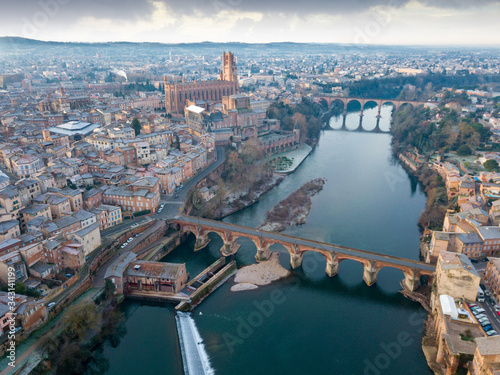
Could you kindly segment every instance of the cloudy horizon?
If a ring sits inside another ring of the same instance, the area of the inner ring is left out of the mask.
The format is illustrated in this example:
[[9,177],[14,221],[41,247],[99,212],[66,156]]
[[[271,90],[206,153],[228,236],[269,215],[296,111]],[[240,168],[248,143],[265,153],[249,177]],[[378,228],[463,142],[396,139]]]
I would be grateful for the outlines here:
[[289,1],[245,0],[191,0],[35,0],[15,1],[0,0],[2,11],[0,15],[0,36],[17,36],[41,40],[69,42],[108,42],[119,41],[142,42],[179,43],[210,41],[215,42],[246,42],[250,43],[295,42],[403,45],[500,45],[498,19],[500,12],[500,0],[481,0],[472,2],[465,0],[355,0],[350,1],[330,0]]

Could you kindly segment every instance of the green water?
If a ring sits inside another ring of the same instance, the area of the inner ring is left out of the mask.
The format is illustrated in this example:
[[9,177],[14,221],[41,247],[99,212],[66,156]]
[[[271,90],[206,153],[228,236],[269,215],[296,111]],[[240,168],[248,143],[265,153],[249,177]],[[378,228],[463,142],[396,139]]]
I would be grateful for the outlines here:
[[[226,283],[201,304],[193,314],[216,374],[418,374],[432,374],[426,364],[420,345],[425,314],[419,305],[407,300],[398,292],[403,275],[400,271],[388,268],[380,270],[377,285],[367,287],[362,280],[363,267],[355,261],[342,261],[338,276],[330,279],[325,273],[325,259],[312,253],[305,253],[301,268],[294,270],[289,278],[255,290],[235,293],[230,291],[230,283]],[[425,205],[425,197],[419,186],[392,157],[390,149],[390,135],[327,130],[323,132],[319,144],[299,168],[255,205],[229,217],[224,221],[255,227],[263,221],[266,212],[305,182],[318,177],[328,178],[324,190],[314,197],[311,212],[305,225],[284,231],[289,234],[418,260],[419,236],[417,220]],[[109,361],[109,374],[182,374],[182,367],[174,320],[173,306],[125,302],[122,307],[127,317],[126,323],[127,333],[116,348],[106,345],[102,353]],[[192,250],[194,237],[169,255],[164,261],[187,263],[188,272],[193,276],[219,257],[222,240],[215,235],[207,248],[195,254]],[[235,258],[239,266],[254,263],[255,246],[248,240],[240,239],[242,245]],[[374,129],[376,109],[365,110],[363,121],[366,129]],[[281,252],[280,261],[285,268],[290,269],[288,253],[278,245],[270,249]],[[389,129],[390,108],[383,107],[380,129]],[[353,113],[347,116],[347,128],[355,129],[360,117]],[[340,119],[332,119],[332,127],[338,127]]]

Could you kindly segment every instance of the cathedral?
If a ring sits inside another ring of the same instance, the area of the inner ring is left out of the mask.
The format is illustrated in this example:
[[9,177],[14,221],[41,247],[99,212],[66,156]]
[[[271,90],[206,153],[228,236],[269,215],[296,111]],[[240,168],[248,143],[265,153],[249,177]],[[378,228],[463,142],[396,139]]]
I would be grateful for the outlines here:
[[238,93],[238,79],[237,74],[236,61],[233,53],[229,52],[223,52],[222,61],[222,69],[219,80],[198,82],[196,79],[194,82],[185,82],[183,78],[182,83],[168,83],[164,77],[165,97],[165,106],[167,113],[175,114],[179,115],[184,113],[184,108],[187,101],[202,100],[212,102],[221,101],[223,97],[233,95]]

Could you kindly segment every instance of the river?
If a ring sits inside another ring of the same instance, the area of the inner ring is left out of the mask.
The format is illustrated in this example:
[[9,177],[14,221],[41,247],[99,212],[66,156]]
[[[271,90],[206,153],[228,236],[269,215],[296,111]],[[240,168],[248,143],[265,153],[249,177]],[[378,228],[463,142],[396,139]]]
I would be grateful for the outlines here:
[[[403,275],[401,271],[388,268],[380,270],[377,283],[369,288],[362,280],[363,267],[359,264],[348,260],[341,262],[338,276],[330,279],[325,272],[325,259],[312,253],[305,253],[301,268],[294,270],[291,277],[268,286],[244,292],[231,292],[228,282],[197,307],[193,315],[216,374],[361,374],[370,375],[411,373],[428,375],[432,373],[428,368],[420,346],[425,312],[419,305],[406,299],[398,292]],[[315,196],[307,223],[299,227],[288,229],[283,233],[418,260],[419,239],[418,218],[425,205],[425,195],[413,177],[409,176],[391,154],[389,134],[324,130],[316,148],[298,169],[253,206],[227,217],[224,221],[249,226],[262,224],[266,212],[305,182],[322,176],[327,179],[324,190]],[[126,319],[125,325],[127,332],[115,349],[106,343],[101,354],[110,362],[107,374],[182,374],[182,365],[175,327],[173,306],[126,301],[122,306]],[[193,276],[219,257],[222,240],[215,235],[207,248],[195,254],[193,250],[194,238],[182,245],[168,256],[165,261],[187,263],[188,272]],[[255,247],[249,240],[241,239],[241,246],[235,258],[239,266],[254,263]],[[377,108],[364,110],[363,124],[366,129],[375,128]],[[380,129],[389,130],[391,107],[383,107]],[[283,252],[279,258],[283,266],[290,270],[288,253],[282,248],[274,245],[270,250]],[[347,129],[356,129],[360,118],[356,112],[347,115]],[[340,128],[342,117],[331,119],[331,128]]]

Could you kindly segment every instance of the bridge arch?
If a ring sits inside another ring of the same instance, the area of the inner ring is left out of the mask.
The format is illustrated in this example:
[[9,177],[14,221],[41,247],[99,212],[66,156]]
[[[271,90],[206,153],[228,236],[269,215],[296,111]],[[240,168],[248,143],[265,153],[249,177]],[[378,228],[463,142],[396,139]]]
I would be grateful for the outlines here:
[[341,114],[342,113],[346,110],[346,100],[344,100],[337,98],[335,98],[330,101],[329,110],[332,110],[337,107]]
[[349,111],[350,109],[353,111],[360,111],[363,107],[364,104],[364,100],[362,99],[355,98],[349,99],[349,98],[346,100],[345,111]]
[[399,105],[397,105],[397,102],[392,100],[386,100],[382,101],[381,105],[383,106],[387,105],[391,105],[393,107],[393,111],[396,111],[398,109]]
[[370,109],[378,107],[380,108],[381,104],[379,100],[371,99],[367,99],[363,104],[362,110]]
[[413,103],[406,101],[402,101],[399,103],[398,110],[405,109],[407,107],[411,108],[413,110],[415,107]]

